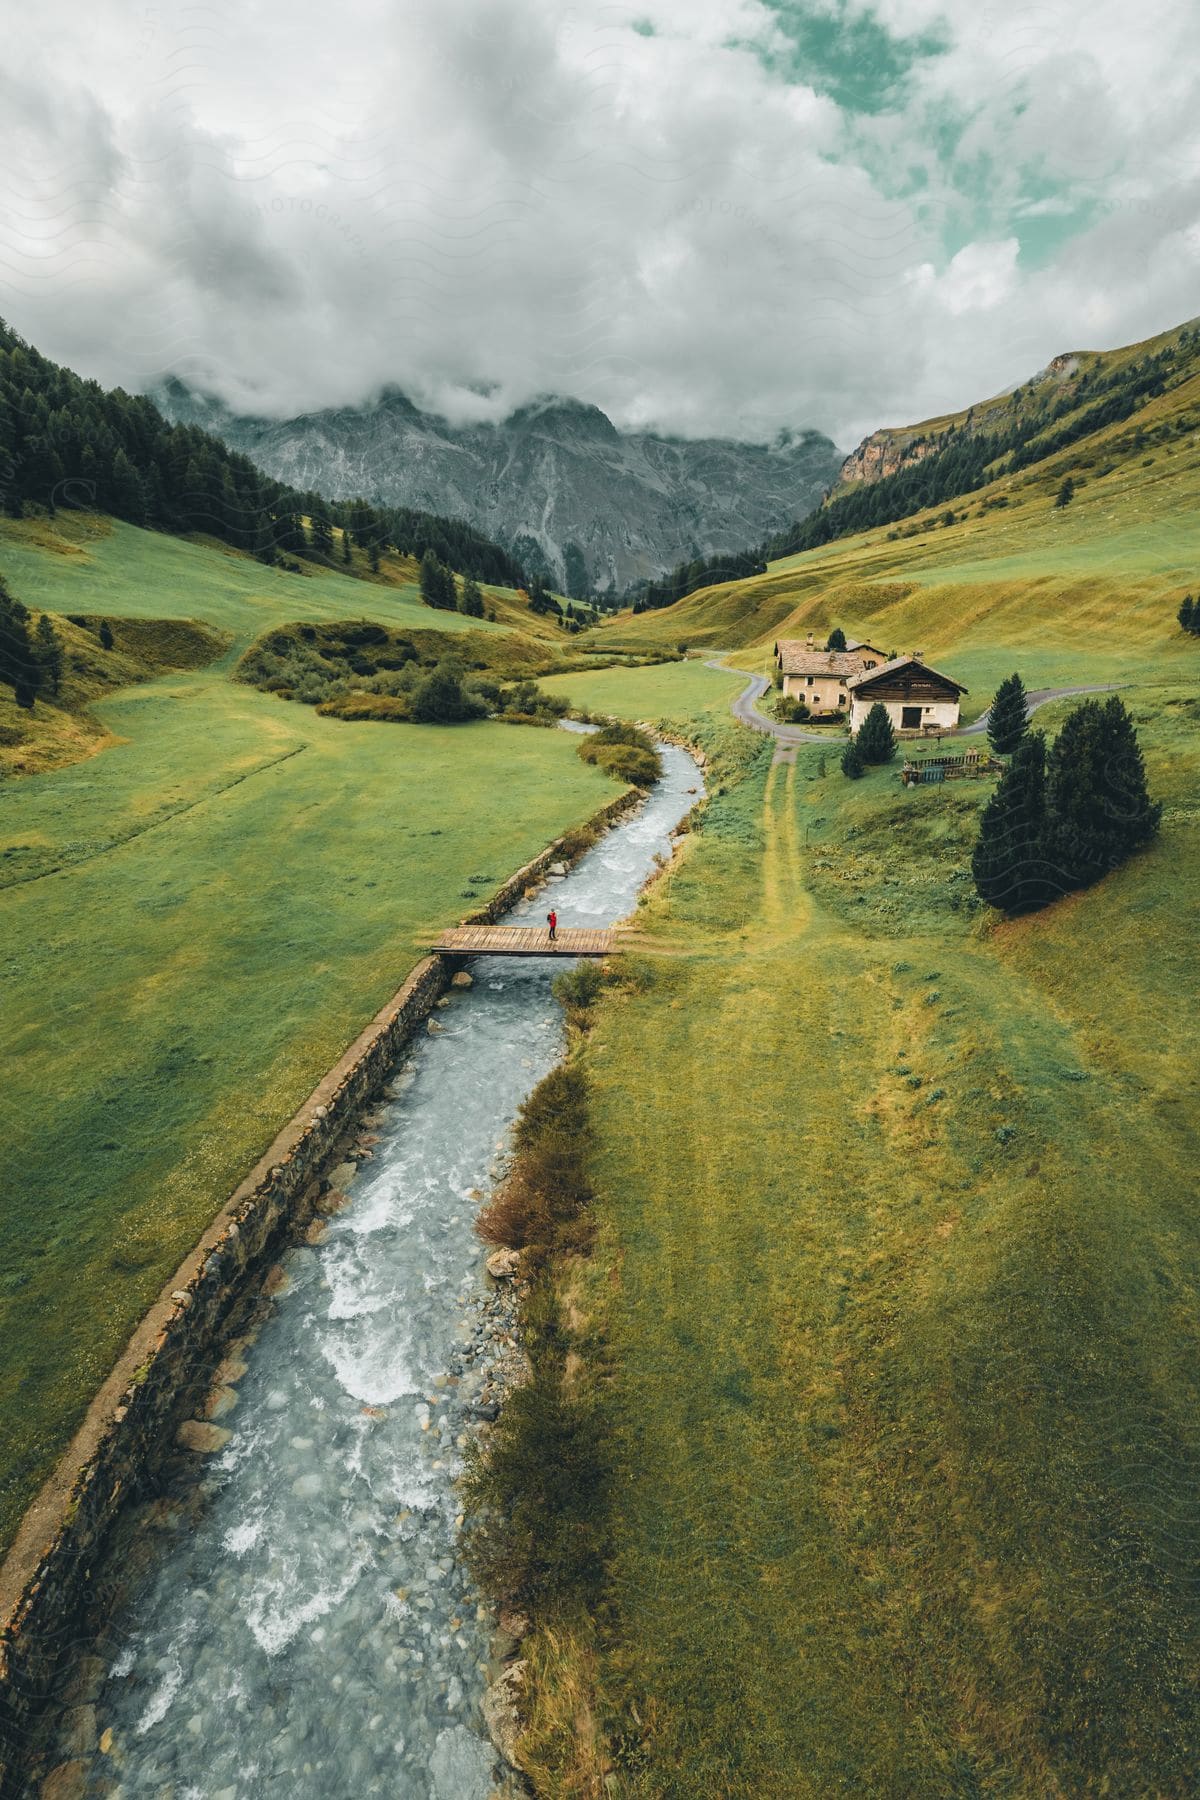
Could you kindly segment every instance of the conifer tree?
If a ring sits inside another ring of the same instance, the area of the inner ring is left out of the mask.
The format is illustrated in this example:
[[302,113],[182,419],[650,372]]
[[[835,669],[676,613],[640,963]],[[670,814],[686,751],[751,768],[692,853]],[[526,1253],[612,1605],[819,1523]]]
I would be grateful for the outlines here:
[[841,652],[846,650],[846,639],[844,631],[839,627],[835,626],[829,633],[825,647],[827,651]]
[[23,709],[32,709],[40,683],[40,668],[34,646],[30,639],[28,627],[29,614],[23,603],[11,596],[0,581],[0,682],[13,688],[16,704]]
[[865,764],[883,764],[892,760],[896,752],[896,742],[895,733],[887,710],[882,702],[876,701],[870,709],[855,739],[859,755]]
[[1149,798],[1143,760],[1133,722],[1120,697],[1113,695],[1104,702],[1087,700],[1069,715],[1049,755],[1047,773],[1045,853],[1062,891],[1087,886],[1118,866],[1131,853],[1148,842],[1158,830],[1162,808]]
[[1062,482],[1055,501],[1055,509],[1062,509],[1069,505],[1073,499],[1075,490],[1072,478],[1068,475]]
[[463,615],[481,619],[484,615],[484,605],[482,591],[477,581],[471,575],[463,579],[461,596],[459,602],[459,609]]
[[1010,763],[984,810],[972,858],[972,871],[977,891],[984,901],[1013,915],[1044,905],[1062,891],[1046,867],[1043,850],[1046,815],[1046,743],[1041,733],[1032,731],[1020,741]]
[[112,651],[114,644],[114,639],[111,627],[107,620],[102,620],[99,629],[98,636],[101,647],[107,651]]
[[1194,630],[1194,603],[1193,596],[1189,594],[1185,597],[1180,606],[1177,614],[1178,622],[1185,632],[1190,632]]
[[62,643],[48,615],[42,614],[38,620],[35,636],[34,650],[41,675],[40,685],[53,696],[59,695],[64,668],[64,655]]
[[995,694],[988,716],[987,733],[990,747],[997,756],[1007,756],[1013,753],[1026,732],[1028,723],[1026,690],[1018,673],[1014,672],[1011,676],[1002,681]]
[[344,527],[342,531],[342,538],[341,559],[344,564],[349,565],[352,559],[351,535],[348,527]]
[[841,759],[841,767],[844,774],[851,779],[860,779],[865,773],[865,766],[856,741],[853,737],[846,745],[843,751]]
[[310,515],[313,553],[326,557],[331,556],[333,547],[332,525],[328,514],[322,505],[314,505]]
[[456,610],[458,602],[453,573],[441,561],[431,546],[426,548],[421,561],[420,574],[420,587],[423,600],[428,605],[439,610]]

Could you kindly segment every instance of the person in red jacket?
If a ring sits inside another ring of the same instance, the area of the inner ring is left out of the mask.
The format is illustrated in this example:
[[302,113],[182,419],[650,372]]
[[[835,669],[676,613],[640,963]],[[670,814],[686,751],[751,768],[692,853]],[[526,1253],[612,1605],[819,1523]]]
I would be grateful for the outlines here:
[[548,932],[550,942],[556,941],[557,923],[557,915],[556,911],[552,910],[547,914]]

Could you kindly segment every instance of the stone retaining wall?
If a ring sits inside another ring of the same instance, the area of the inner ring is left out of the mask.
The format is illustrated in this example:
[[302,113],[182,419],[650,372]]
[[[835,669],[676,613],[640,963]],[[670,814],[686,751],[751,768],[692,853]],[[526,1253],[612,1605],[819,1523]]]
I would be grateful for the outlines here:
[[14,1791],[26,1723],[53,1687],[60,1659],[70,1647],[81,1606],[86,1603],[91,1566],[120,1504],[137,1491],[144,1473],[210,1382],[213,1354],[236,1298],[271,1262],[283,1238],[305,1219],[319,1193],[318,1172],[363,1105],[383,1081],[415,1027],[430,1011],[447,984],[442,960],[432,956],[423,961],[327,1075],[227,1203],[147,1314],[91,1406],[64,1458],[26,1515],[0,1576],[0,1678],[0,1794]]
[[[537,884],[552,864],[558,861],[570,862],[578,859],[578,854],[573,856],[564,848],[570,842],[571,834],[565,834],[514,875],[497,891],[483,908],[467,916],[463,924],[493,924],[521,900],[527,888]],[[588,828],[599,833],[636,808],[646,797],[640,789],[629,788],[588,820]]]
[[[320,1171],[448,984],[447,962],[432,956],[422,961],[331,1070],[238,1188],[160,1294],[92,1403],[72,1443],[25,1516],[0,1574],[0,1797],[20,1794],[27,1730],[52,1692],[88,1601],[91,1572],[119,1507],[139,1491],[149,1470],[211,1385],[212,1369],[227,1322],[238,1300],[274,1260],[284,1239],[307,1222],[320,1191]],[[492,922],[509,910],[555,861],[573,861],[568,833],[517,872],[469,922]],[[588,824],[602,830],[635,807],[644,796],[630,789],[602,808]]]

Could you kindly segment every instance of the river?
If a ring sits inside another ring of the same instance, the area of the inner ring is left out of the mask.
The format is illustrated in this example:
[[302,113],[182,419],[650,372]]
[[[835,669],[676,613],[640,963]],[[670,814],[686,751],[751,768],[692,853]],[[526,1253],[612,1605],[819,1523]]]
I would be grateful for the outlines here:
[[[473,1219],[520,1103],[563,1053],[563,1016],[550,991],[557,959],[492,959],[472,965],[473,983],[434,1016],[442,1029],[411,1044],[375,1117],[379,1140],[320,1244],[291,1248],[282,1259],[289,1280],[244,1356],[226,1447],[205,1461],[190,1498],[159,1503],[148,1561],[123,1609],[107,1622],[93,1715],[102,1753],[90,1760],[86,1792],[161,1800],[362,1800],[488,1800],[496,1762],[479,1711],[493,1625],[458,1555],[458,1477],[485,1359],[491,1299]],[[682,750],[663,745],[663,778],[637,813],[613,829],[537,901],[523,903],[509,917],[540,917],[553,901],[563,925],[609,924],[627,915],[700,788],[697,766]]]

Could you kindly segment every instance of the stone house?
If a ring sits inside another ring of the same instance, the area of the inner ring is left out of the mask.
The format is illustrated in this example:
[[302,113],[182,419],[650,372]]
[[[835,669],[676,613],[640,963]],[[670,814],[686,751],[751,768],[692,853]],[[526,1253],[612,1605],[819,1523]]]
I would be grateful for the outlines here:
[[874,703],[884,704],[897,735],[911,736],[956,730],[960,716],[960,698],[968,689],[925,663],[917,651],[856,672],[845,681],[850,703],[849,720],[851,732],[857,733]]
[[851,677],[883,665],[884,654],[862,641],[848,641],[845,651],[817,649],[813,634],[805,640],[778,640],[774,647],[776,667],[781,676],[781,690],[786,697],[804,701],[812,714],[849,716],[850,702],[848,683]]

